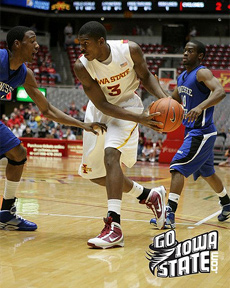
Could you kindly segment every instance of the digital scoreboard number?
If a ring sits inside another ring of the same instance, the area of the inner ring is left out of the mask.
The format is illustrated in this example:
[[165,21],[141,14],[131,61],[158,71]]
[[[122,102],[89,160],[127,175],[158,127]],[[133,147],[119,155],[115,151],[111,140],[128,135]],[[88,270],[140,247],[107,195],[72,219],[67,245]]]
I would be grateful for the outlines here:
[[107,11],[109,12],[116,11],[114,12],[118,11],[116,12],[122,11],[122,2],[120,1],[104,1],[101,3],[101,7],[103,11]]
[[128,10],[132,12],[138,11],[139,12],[149,11],[149,12],[153,10],[152,5],[152,1],[128,1],[126,5],[127,5]]
[[73,5],[76,11],[87,11],[85,12],[89,11],[92,12],[92,11],[96,11],[96,2],[94,1],[75,1],[74,0]]

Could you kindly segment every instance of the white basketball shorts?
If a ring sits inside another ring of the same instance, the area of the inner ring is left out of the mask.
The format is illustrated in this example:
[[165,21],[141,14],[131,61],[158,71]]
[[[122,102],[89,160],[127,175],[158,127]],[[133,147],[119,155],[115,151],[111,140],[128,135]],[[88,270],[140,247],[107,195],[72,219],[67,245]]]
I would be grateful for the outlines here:
[[[98,122],[105,123],[107,127],[107,132],[101,133],[100,131],[99,136],[92,134],[94,133],[83,131],[83,153],[82,160],[81,164],[79,168],[79,173],[83,178],[90,179],[100,178],[106,176],[106,171],[104,163],[104,152],[105,148],[110,147],[118,149],[121,153],[121,162],[130,168],[135,164],[137,159],[138,134],[138,127],[137,123],[123,120],[111,117],[104,114],[100,111],[89,101],[86,112],[85,118],[85,122]],[[142,113],[143,107],[135,107],[131,110],[137,113]]]

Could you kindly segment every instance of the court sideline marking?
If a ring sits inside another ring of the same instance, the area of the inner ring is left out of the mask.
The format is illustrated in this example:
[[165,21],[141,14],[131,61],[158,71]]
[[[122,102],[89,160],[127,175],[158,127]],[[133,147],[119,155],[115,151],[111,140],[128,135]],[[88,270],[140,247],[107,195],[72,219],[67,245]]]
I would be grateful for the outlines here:
[[[217,215],[221,213],[221,210],[218,211],[206,217],[198,222],[194,224],[194,226],[198,226],[204,223],[212,218]],[[187,228],[189,229],[193,229],[196,227],[191,226],[189,227]]]

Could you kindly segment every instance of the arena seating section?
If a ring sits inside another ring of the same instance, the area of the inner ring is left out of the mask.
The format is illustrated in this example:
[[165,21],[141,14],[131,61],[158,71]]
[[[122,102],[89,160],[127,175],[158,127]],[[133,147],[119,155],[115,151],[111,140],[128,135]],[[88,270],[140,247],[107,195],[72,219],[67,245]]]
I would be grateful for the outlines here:
[[[48,60],[53,64],[51,55],[49,50],[47,46],[42,45],[41,44],[38,52],[35,56],[32,63],[28,63],[27,66],[34,72],[35,78],[39,86],[55,86],[55,79],[51,77],[43,75],[41,76],[39,72],[38,73],[39,66],[39,62],[38,64],[39,57],[42,57],[44,60],[46,56]],[[6,48],[6,46],[7,46],[5,41],[0,41],[0,49]]]
[[[206,55],[204,60],[203,65],[207,66],[207,68],[212,69],[223,69],[230,70],[230,65],[229,61],[230,57],[230,45],[223,45],[211,44],[213,45],[206,44]],[[158,44],[139,44],[142,49],[143,53],[148,54],[164,54],[171,53],[171,48]],[[74,47],[70,45],[67,49],[67,53],[69,58],[72,74],[75,80],[75,84],[78,85],[79,83],[78,79],[74,75],[73,67],[76,60],[80,54],[80,50],[79,46]],[[157,74],[160,67],[164,67],[165,58],[159,56],[157,59],[151,58],[153,59],[147,58],[147,64],[149,69],[153,74]],[[176,68],[179,75],[184,69],[183,65],[181,60],[180,66]]]

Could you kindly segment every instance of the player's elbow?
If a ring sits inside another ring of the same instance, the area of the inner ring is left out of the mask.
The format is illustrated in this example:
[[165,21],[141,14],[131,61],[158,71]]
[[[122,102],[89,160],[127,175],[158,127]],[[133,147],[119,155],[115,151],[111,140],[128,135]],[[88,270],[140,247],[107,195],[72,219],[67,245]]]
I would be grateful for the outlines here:
[[40,110],[45,118],[49,118],[49,117],[51,114],[51,107],[49,103],[46,103],[48,104],[44,107],[40,108]]
[[223,88],[221,90],[220,88],[219,95],[219,99],[222,100],[226,97],[226,94]]

